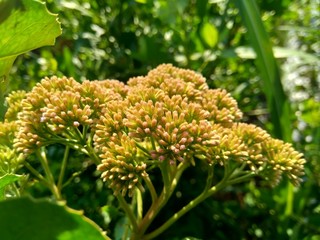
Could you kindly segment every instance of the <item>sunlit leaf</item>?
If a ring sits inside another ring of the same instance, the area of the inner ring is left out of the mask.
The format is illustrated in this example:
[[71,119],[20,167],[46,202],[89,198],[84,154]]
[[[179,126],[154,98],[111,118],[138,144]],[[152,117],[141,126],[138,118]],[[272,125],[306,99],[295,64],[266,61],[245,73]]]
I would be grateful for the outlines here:
[[211,48],[212,48],[217,44],[218,40],[218,32],[216,28],[211,24],[207,22],[203,24],[200,31],[201,36],[204,42]]
[[19,55],[34,49],[47,45],[53,45],[55,41],[55,38],[61,34],[61,30],[59,22],[57,20],[57,15],[50,13],[44,4],[38,1],[32,0],[2,0],[0,3],[0,60],[0,81],[1,85],[0,92],[1,99],[0,100],[0,108],[2,107],[4,94],[8,83],[8,74],[16,57]]
[[73,210],[62,205],[45,200],[34,200],[27,198],[21,198],[17,199],[11,199],[0,202],[0,225],[1,239],[13,239],[36,240],[65,240],[76,239],[97,240],[105,240],[110,238],[105,236],[97,225],[89,219],[84,216],[78,211]]
[[7,174],[1,177],[0,178],[0,200],[4,199],[5,198],[4,193],[5,195],[5,187],[6,187],[11,184],[20,179],[21,176],[20,175],[12,174]]

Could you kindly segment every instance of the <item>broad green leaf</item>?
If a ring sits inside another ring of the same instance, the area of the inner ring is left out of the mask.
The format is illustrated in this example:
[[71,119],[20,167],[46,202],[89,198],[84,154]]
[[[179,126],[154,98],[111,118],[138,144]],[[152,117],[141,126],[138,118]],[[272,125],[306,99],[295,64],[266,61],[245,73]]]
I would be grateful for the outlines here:
[[6,197],[4,196],[5,194],[5,187],[6,187],[16,181],[20,179],[21,176],[20,175],[12,174],[7,174],[1,177],[0,178],[0,200],[2,200]]
[[12,239],[35,240],[68,240],[75,239],[98,240],[110,239],[105,236],[97,225],[78,211],[73,210],[65,206],[44,200],[33,200],[29,198],[19,198],[17,199],[11,199],[0,202],[0,225],[1,239]]
[[218,40],[218,32],[216,28],[211,24],[207,22],[201,26],[200,33],[201,37],[206,44],[211,48],[212,48],[217,44]]
[[61,34],[60,24],[57,20],[57,15],[50,13],[47,9],[44,3],[34,0],[0,0],[0,78],[0,113],[3,112],[3,99],[8,83],[8,75],[13,63],[17,56],[24,53],[43,46],[49,45],[53,45],[55,41],[55,38]]
[[[33,0],[15,0],[20,3],[20,8],[14,6],[6,11],[10,11],[10,15],[0,21],[0,59],[4,60],[9,57],[13,57],[31,50],[47,45],[53,45],[55,42],[55,38],[61,34],[61,30],[60,25],[57,20],[57,15],[49,12],[43,3]],[[1,1],[1,4],[6,4],[9,0]]]

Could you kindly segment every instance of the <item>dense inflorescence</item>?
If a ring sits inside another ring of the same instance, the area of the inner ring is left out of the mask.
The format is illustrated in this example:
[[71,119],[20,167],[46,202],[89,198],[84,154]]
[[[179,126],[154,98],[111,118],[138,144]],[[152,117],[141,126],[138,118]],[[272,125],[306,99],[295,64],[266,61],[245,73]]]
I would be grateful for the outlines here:
[[278,183],[282,175],[286,175],[295,184],[299,183],[305,161],[301,155],[293,149],[291,145],[272,138],[265,130],[251,124],[241,123],[242,114],[235,100],[223,89],[209,89],[205,79],[194,71],[177,68],[169,64],[163,64],[152,70],[147,75],[129,79],[127,85],[115,80],[77,82],[71,78],[45,78],[27,94],[22,102],[17,122],[17,131],[14,145],[18,152],[30,154],[39,148],[56,142],[68,144],[76,149],[88,147],[91,143],[100,159],[97,169],[102,172],[101,176],[117,194],[132,196],[135,187],[143,189],[142,179],[148,176],[148,170],[165,163],[175,167],[182,162],[197,166],[197,161],[201,161],[212,167],[218,164],[222,166],[230,163],[242,166],[247,170],[264,177],[273,185]]
[[22,110],[21,101],[25,96],[26,92],[22,91],[13,91],[6,99],[6,103],[8,106],[8,110],[5,115],[5,119],[4,122],[0,122],[0,177],[5,174],[11,173],[15,173],[22,165],[23,159],[23,154],[19,153],[13,146],[15,137],[15,133],[17,132],[18,126],[16,121],[18,113]]

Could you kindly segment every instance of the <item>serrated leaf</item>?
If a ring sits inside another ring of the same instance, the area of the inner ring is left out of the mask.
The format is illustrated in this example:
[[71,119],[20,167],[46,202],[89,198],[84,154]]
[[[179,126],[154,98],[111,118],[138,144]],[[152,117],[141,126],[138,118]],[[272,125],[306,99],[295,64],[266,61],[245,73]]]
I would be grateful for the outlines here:
[[28,198],[20,198],[16,199],[11,199],[0,202],[0,225],[1,239],[13,239],[36,240],[67,240],[76,239],[97,240],[103,240],[108,239],[94,222],[84,216],[77,211],[71,209],[65,206],[45,200],[35,200]]
[[[53,45],[55,41],[55,38],[61,34],[61,30],[60,25],[57,21],[57,15],[49,12],[43,3],[33,0],[15,0],[16,4],[12,4],[11,8],[7,9],[11,14],[5,18],[0,23],[0,59],[2,60],[8,57],[12,57],[45,45]],[[1,4],[4,4],[11,0],[1,1]]]
[[5,191],[5,187],[6,187],[16,181],[19,180],[21,176],[20,175],[12,174],[7,174],[1,177],[0,178],[0,200],[3,200],[5,196],[4,197]]
[[8,83],[8,75],[14,61],[18,55],[46,45],[53,45],[55,41],[55,38],[61,34],[60,24],[57,20],[57,15],[49,12],[46,7],[45,4],[35,0],[0,0],[0,78],[0,118],[2,117],[4,109],[3,108],[3,99]]
[[212,48],[217,44],[218,40],[218,32],[216,28],[211,24],[207,22],[203,24],[200,30],[200,33],[201,37],[206,44],[211,48]]

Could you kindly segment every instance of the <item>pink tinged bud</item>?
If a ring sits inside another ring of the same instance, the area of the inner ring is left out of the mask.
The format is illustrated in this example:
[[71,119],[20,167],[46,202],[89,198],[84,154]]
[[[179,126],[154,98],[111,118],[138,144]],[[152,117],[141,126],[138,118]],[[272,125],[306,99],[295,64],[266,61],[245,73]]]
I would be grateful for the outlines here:
[[46,118],[45,117],[41,117],[40,120],[40,122],[45,122],[46,120]]
[[168,132],[164,132],[163,135],[164,139],[168,142],[170,141],[170,136]]
[[150,155],[152,159],[156,159],[158,155],[154,152],[151,152]]
[[148,127],[148,123],[147,122],[143,122],[142,124],[143,128],[147,128]]
[[74,121],[73,124],[74,127],[79,127],[80,125],[81,124],[77,121]]
[[137,129],[137,132],[140,134],[144,134],[143,128],[142,130],[139,126]]
[[184,158],[180,156],[181,157],[176,158],[179,159],[177,160],[181,162],[184,161]]
[[186,146],[184,145],[180,145],[180,148],[178,149],[182,150],[182,151],[186,149]]
[[160,145],[165,146],[167,145],[167,142],[163,141],[165,140],[160,139],[159,142]]
[[181,141],[180,139],[179,144],[185,144],[187,142],[187,138],[181,138]]
[[151,132],[152,131],[148,128],[145,128],[144,130],[146,134],[150,134]]
[[159,159],[160,161],[164,161],[165,160],[165,156],[161,155],[160,157],[159,155]]

